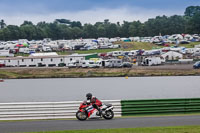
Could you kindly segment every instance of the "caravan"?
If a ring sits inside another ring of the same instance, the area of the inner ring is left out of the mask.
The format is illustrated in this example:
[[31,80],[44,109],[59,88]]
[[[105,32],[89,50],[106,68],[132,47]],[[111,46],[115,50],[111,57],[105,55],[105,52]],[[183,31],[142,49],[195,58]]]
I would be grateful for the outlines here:
[[129,52],[128,55],[129,56],[136,56],[137,54],[137,50],[133,50]]
[[162,64],[163,61],[162,61],[160,57],[147,57],[149,58],[144,58],[143,63],[142,61],[142,65],[147,66],[159,65]]
[[122,51],[113,51],[112,53],[112,57],[113,55],[114,57],[123,55],[124,52]]
[[100,64],[102,64],[101,60],[96,61],[92,60],[86,60],[82,62],[82,68],[97,68],[103,66]]
[[[109,62],[108,66],[105,67],[115,67],[119,68],[122,67],[122,59],[110,59],[108,60]],[[105,62],[106,64],[108,63],[106,62]]]
[[10,50],[0,50],[0,56],[9,57],[14,57],[14,54],[12,54],[11,55]]

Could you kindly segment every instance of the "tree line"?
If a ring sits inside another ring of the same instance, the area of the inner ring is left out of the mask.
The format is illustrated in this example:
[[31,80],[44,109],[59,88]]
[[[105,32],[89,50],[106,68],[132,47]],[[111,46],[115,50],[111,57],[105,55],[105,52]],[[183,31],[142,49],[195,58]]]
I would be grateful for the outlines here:
[[185,9],[184,15],[174,15],[169,17],[164,15],[149,19],[143,23],[139,21],[132,21],[134,22],[123,21],[122,25],[120,22],[115,23],[111,23],[108,18],[101,22],[97,22],[94,24],[88,24],[90,23],[83,24],[79,21],[73,21],[66,19],[56,19],[54,22],[48,23],[44,21],[40,22],[35,25],[30,21],[24,21],[24,23],[19,26],[13,25],[6,25],[3,19],[0,22],[0,40],[4,40],[4,41],[21,39],[36,40],[40,40],[44,38],[52,38],[53,40],[60,39],[68,39],[87,38],[110,37],[108,38],[117,37],[123,37],[140,36],[140,37],[161,35],[182,34],[182,33],[193,34],[200,34],[200,6],[190,6]]

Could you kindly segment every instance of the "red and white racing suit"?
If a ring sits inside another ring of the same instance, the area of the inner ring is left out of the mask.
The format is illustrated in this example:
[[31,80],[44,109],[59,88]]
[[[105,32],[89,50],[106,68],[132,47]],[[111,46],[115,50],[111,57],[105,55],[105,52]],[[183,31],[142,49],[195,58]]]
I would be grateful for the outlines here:
[[90,102],[93,106],[93,107],[97,109],[99,112],[100,110],[100,108],[98,107],[102,106],[102,102],[94,96],[90,99],[89,103]]

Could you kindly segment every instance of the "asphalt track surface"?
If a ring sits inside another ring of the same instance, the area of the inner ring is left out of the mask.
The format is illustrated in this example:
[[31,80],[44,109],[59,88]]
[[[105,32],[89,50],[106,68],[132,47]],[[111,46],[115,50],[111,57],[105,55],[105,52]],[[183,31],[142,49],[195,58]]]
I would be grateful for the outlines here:
[[114,118],[113,120],[95,119],[91,119],[86,121],[70,120],[52,120],[32,121],[26,121],[6,122],[0,122],[0,133],[30,132],[43,131],[47,131],[68,130],[75,130],[94,129],[98,129],[119,128],[126,128],[147,127],[157,127],[174,126],[195,125],[200,125],[200,115],[195,115],[190,116],[172,116],[152,117],[142,117],[122,118]]

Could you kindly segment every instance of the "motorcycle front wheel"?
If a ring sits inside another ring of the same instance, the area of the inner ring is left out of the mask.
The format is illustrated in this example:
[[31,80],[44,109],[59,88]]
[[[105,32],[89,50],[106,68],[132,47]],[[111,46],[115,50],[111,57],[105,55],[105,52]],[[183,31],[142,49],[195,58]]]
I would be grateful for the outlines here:
[[76,116],[77,119],[81,121],[83,121],[87,119],[88,117],[86,113],[86,112],[77,111]]
[[104,113],[106,114],[103,114],[103,118],[107,119],[108,120],[113,118],[114,116],[114,112],[111,110],[109,110]]

